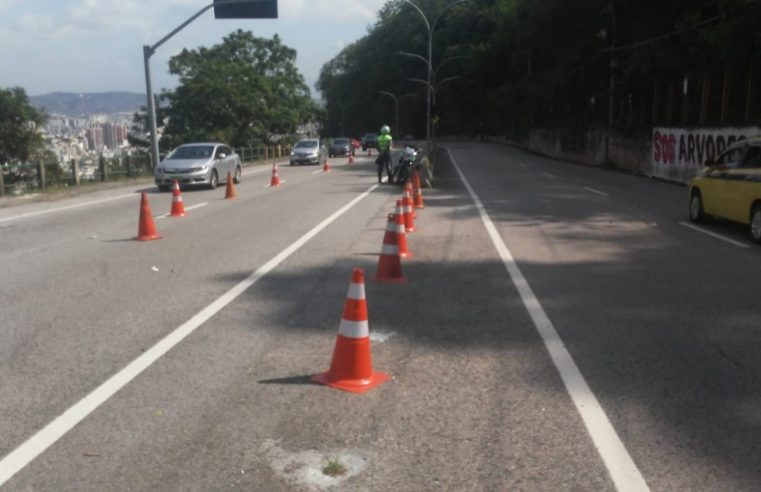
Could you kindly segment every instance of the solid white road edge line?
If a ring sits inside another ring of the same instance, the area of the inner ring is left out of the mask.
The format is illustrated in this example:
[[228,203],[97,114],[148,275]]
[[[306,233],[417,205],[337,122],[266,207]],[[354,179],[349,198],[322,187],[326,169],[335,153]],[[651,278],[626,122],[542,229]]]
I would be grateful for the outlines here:
[[27,213],[0,219],[0,223],[41,215],[88,206],[107,202],[136,196],[137,192],[121,195],[93,201],[50,209]]
[[733,240],[724,236],[686,222],[678,222],[682,225],[688,228],[702,233],[731,244],[743,248],[751,248],[748,244]]
[[117,392],[209,319],[275,268],[338,218],[375,190],[379,185],[375,184],[328,217],[224,294],[165,337],[56,418],[3,458],[0,462],[0,486],[1,486]]
[[582,188],[588,191],[605,197],[609,197],[609,195],[601,191],[588,187],[584,187]]
[[650,491],[642,475],[623,444],[598,401],[592,392],[540,303],[501,237],[482,203],[460,169],[447,147],[450,160],[475,204],[487,231],[513,282],[564,383],[569,394],[583,420],[588,432],[618,491]]

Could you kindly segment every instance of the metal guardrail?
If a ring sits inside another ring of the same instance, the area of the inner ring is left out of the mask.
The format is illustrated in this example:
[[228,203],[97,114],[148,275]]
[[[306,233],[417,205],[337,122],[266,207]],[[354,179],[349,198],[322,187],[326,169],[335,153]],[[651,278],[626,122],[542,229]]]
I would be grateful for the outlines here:
[[[108,158],[100,156],[73,159],[67,163],[39,161],[24,163],[8,164],[1,166],[0,179],[0,196],[5,194],[20,195],[27,193],[37,193],[44,190],[77,186],[83,183],[113,181],[151,176],[153,175],[150,156],[146,154],[133,154]],[[235,149],[244,163],[285,157],[289,155],[291,150],[290,146],[275,145]]]

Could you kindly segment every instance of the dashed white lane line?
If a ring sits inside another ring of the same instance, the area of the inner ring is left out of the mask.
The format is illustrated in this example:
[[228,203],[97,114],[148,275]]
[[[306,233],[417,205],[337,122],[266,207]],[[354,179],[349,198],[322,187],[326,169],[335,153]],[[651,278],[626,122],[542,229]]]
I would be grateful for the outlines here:
[[328,217],[216,300],[200,311],[95,389],[3,458],[0,462],[0,486],[1,486],[106,401],[194,331],[307,243],[341,216],[374,191],[379,185],[375,184]]
[[32,212],[27,213],[0,219],[0,223],[37,216],[73,209],[85,207],[117,200],[136,196],[136,193],[130,193],[128,194],[120,195],[112,197],[76,204],[60,207]]
[[544,172],[542,173],[545,177],[550,178],[554,178],[555,176],[549,173]]
[[447,148],[450,160],[475,204],[487,231],[520,296],[558,371],[573,402],[582,418],[588,432],[618,491],[650,491],[647,484],[606,415],[599,402],[591,390],[543,308],[501,237],[480,199],[472,188]]
[[715,238],[726,242],[741,248],[750,248],[750,245],[737,241],[705,229],[701,227],[688,223],[684,222],[678,222],[683,226],[688,228],[702,233]]
[[[189,207],[184,207],[184,211],[189,211],[208,205],[208,202],[203,202]],[[158,216],[154,217],[157,219],[163,219],[169,217],[170,213],[169,213]]]
[[588,187],[584,187],[582,188],[592,193],[594,193],[600,195],[600,196],[609,197],[609,195],[601,191]]

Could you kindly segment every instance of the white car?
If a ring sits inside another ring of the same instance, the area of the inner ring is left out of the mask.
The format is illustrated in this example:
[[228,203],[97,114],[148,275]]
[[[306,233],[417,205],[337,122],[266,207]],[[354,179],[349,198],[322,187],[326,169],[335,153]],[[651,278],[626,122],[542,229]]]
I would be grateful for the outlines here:
[[298,164],[313,164],[317,165],[321,163],[326,152],[325,146],[320,143],[319,139],[304,139],[296,143],[290,157],[290,165],[292,166]]
[[216,188],[220,183],[226,183],[228,171],[236,184],[241,181],[242,169],[241,159],[229,146],[216,142],[207,143],[190,143],[179,146],[155,168],[155,182],[160,191],[168,191],[176,180],[182,185],[202,185],[212,189]]

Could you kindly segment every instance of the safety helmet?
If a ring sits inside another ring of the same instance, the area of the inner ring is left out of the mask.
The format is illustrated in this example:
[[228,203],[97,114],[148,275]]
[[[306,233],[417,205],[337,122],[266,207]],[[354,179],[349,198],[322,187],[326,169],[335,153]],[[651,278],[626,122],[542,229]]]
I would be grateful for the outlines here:
[[390,129],[388,125],[383,125],[380,130],[380,133],[385,135],[390,133]]

